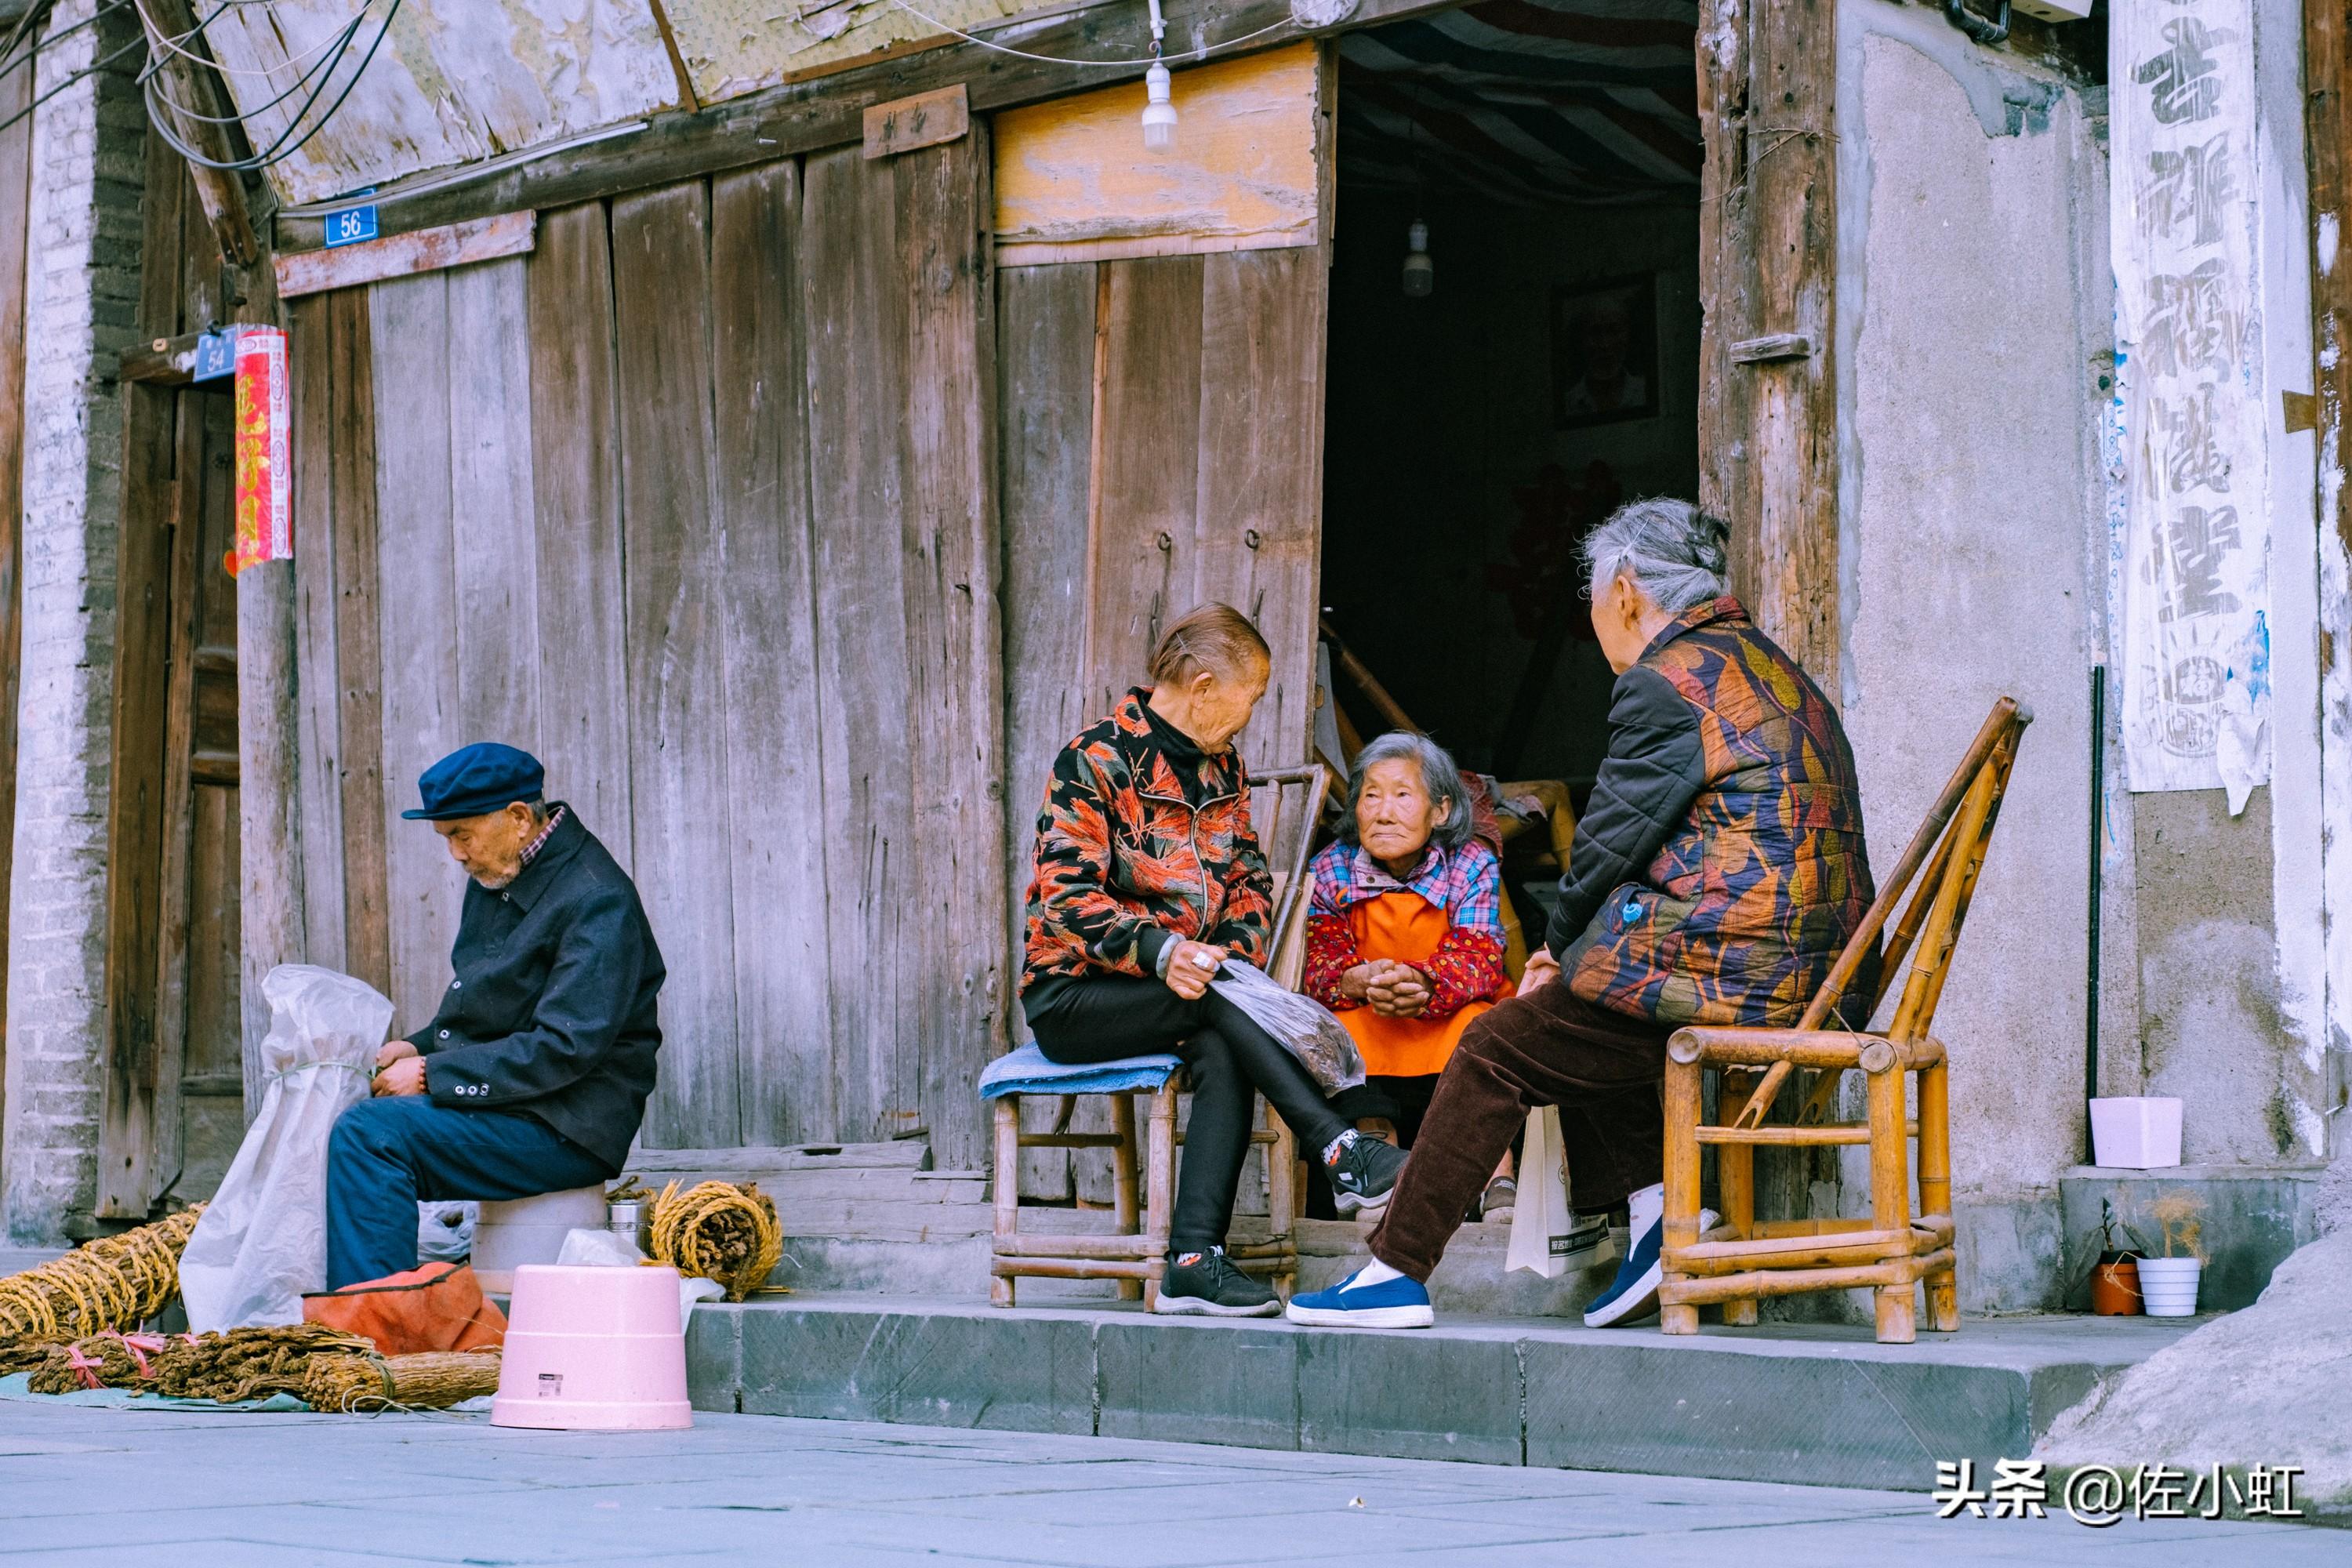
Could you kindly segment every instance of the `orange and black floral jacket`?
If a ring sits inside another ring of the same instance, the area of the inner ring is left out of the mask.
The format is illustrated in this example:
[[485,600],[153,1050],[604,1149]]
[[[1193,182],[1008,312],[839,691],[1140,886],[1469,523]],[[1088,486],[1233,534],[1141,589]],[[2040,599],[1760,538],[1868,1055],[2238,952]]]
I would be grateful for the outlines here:
[[1162,946],[1177,937],[1207,942],[1263,967],[1271,936],[1271,878],[1250,824],[1246,770],[1237,752],[1207,753],[1146,708],[1149,689],[1138,688],[1066,746],[1056,759],[1038,818],[1033,879],[1027,893],[1024,994],[1035,1006],[1040,982],[1098,972],[1154,975]]

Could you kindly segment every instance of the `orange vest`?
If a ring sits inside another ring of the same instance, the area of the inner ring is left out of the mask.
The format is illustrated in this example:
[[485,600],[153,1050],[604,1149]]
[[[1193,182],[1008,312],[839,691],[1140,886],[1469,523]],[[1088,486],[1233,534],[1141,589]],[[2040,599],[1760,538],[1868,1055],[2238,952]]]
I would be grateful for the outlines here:
[[[1383,1016],[1367,1005],[1346,1009],[1336,1014],[1363,1054],[1368,1076],[1427,1077],[1442,1071],[1466,1026],[1493,1004],[1472,1002],[1444,1018]],[[1364,961],[1392,960],[1421,967],[1433,955],[1451,927],[1447,914],[1414,891],[1391,891],[1351,905],[1346,914],[1360,954]]]

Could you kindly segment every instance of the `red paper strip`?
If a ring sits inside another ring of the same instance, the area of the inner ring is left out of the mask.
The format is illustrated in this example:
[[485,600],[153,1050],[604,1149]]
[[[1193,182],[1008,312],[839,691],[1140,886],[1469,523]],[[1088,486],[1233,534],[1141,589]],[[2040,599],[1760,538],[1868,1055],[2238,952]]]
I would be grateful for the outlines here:
[[235,352],[235,543],[225,563],[231,575],[257,562],[291,558],[289,401],[286,333],[277,328],[251,327],[239,331]]

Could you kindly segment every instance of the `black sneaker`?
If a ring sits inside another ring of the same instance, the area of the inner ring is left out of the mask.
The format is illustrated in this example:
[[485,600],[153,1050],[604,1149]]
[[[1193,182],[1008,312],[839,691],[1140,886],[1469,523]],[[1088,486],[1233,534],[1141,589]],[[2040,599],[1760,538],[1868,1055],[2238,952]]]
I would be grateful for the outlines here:
[[1385,1211],[1391,1192],[1406,1161],[1406,1154],[1379,1136],[1350,1131],[1343,1133],[1337,1146],[1326,1155],[1326,1174],[1334,1194],[1335,1206],[1341,1216],[1366,1219],[1377,1218]]
[[1244,1272],[1218,1247],[1205,1249],[1171,1254],[1152,1311],[1163,1315],[1202,1315],[1223,1317],[1262,1317],[1278,1315],[1282,1306],[1271,1289]]

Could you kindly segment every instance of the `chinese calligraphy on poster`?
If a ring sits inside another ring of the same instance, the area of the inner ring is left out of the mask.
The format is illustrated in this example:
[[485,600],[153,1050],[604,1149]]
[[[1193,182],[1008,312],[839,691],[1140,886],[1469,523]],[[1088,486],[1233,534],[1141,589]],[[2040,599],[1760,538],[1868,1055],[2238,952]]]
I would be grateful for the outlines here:
[[235,352],[235,544],[225,563],[231,575],[257,562],[291,558],[290,427],[286,333],[275,328],[246,328],[239,332]]
[[2250,0],[2137,0],[2113,16],[2112,186],[2125,534],[2116,658],[2121,665],[2124,737],[2130,786],[2136,791],[2226,788],[2233,815],[2269,773],[2268,547],[2253,205],[2255,106]]

